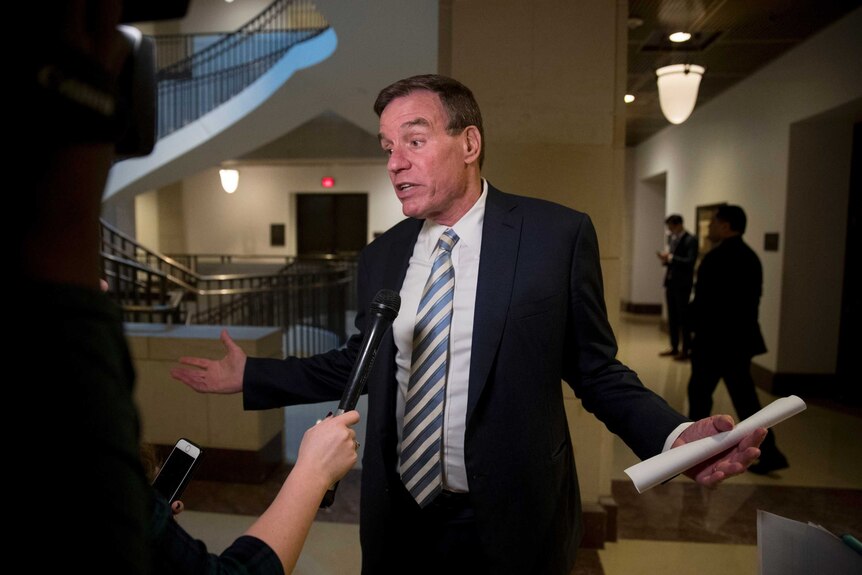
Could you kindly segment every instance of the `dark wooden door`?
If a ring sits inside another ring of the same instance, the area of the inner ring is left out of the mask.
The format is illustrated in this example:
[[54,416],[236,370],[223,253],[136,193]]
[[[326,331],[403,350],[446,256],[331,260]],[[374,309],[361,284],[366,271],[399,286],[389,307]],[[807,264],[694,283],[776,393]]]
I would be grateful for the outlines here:
[[362,249],[367,243],[367,194],[361,193],[333,194],[302,193],[297,195],[297,244],[298,255],[340,254],[345,255],[355,253]]

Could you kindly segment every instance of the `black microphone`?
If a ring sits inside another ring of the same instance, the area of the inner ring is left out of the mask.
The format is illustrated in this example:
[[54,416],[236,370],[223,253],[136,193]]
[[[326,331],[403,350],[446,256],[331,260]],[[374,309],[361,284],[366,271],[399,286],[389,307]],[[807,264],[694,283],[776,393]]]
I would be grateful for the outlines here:
[[[335,415],[340,415],[347,411],[354,409],[369,376],[378,350],[383,337],[399,313],[401,303],[400,296],[397,292],[387,289],[380,289],[369,306],[370,328],[366,330],[355,362]],[[333,504],[338,482],[328,490],[321,503],[319,508],[327,508]]]

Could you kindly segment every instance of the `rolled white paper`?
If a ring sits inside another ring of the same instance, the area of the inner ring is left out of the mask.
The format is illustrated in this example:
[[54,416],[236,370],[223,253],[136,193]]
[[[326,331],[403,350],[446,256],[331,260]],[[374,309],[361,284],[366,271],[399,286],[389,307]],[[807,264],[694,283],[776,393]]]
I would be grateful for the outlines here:
[[701,439],[664,452],[625,469],[625,473],[630,477],[639,493],[643,492],[674,477],[697,464],[734,446],[757,428],[768,428],[806,409],[806,404],[798,396],[793,395],[778,399],[743,421],[739,422],[732,430]]

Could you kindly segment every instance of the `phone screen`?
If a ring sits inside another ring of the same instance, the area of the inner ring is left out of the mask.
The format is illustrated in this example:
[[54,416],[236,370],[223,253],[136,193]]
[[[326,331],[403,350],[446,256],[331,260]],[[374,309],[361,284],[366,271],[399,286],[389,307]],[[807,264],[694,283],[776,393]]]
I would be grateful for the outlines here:
[[190,473],[194,466],[196,458],[189,455],[181,450],[174,448],[160,470],[158,475],[153,483],[154,488],[157,490],[171,503],[180,497],[182,491],[190,477]]

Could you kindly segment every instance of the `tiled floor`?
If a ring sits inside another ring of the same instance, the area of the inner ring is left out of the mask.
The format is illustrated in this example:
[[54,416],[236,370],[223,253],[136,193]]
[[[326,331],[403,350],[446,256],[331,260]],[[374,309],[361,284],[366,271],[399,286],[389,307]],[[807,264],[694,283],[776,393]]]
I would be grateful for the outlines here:
[[[682,477],[639,495],[622,470],[638,461],[619,440],[614,439],[613,494],[619,508],[619,540],[600,550],[581,550],[574,575],[636,575],[640,573],[758,574],[756,515],[758,508],[799,521],[813,521],[833,531],[862,534],[862,408],[831,409],[810,401],[806,411],[780,424],[775,431],[779,447],[788,457],[791,467],[766,478],[748,473],[730,480],[715,490],[704,489]],[[187,511],[179,518],[192,534],[206,541],[212,550],[219,551],[243,531],[274,496],[288,468],[284,469],[267,483],[255,486],[196,481],[186,491]],[[353,472],[340,483],[335,505],[329,510],[321,511],[312,530],[295,574],[359,574],[358,511],[358,472]],[[685,391],[691,365],[659,357],[657,353],[668,346],[655,318],[624,315],[619,331],[620,359],[639,373],[643,382],[667,399],[678,411],[686,412]],[[716,393],[714,412],[734,413],[722,385]],[[761,392],[763,405],[775,399]]]

